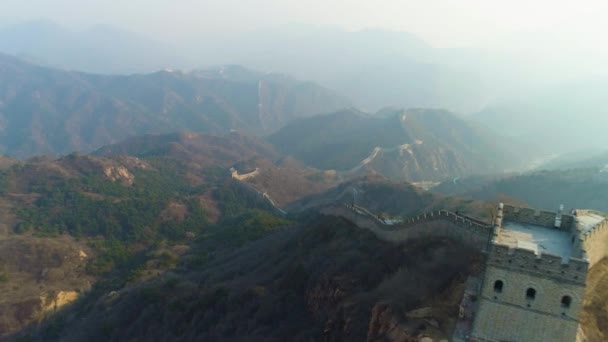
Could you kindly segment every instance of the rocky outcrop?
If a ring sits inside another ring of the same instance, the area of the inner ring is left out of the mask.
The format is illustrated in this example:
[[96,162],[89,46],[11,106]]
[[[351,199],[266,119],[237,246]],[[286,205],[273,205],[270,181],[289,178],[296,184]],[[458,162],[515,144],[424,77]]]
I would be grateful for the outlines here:
[[7,276],[6,280],[0,283],[0,341],[6,336],[61,310],[78,299],[81,294],[89,290],[94,279],[86,274],[84,267],[89,258],[91,253],[85,245],[81,242],[63,235],[55,238],[39,238],[23,235],[15,235],[5,239],[0,239],[0,273],[4,272]]
[[42,314],[52,313],[56,312],[63,307],[73,302],[78,299],[79,293],[75,291],[57,291],[59,292],[46,294],[40,297],[41,304],[41,308],[40,310]]
[[122,184],[132,185],[134,181],[135,177],[130,173],[128,169],[122,166],[113,166],[104,168],[104,175],[109,179],[114,182],[120,181]]

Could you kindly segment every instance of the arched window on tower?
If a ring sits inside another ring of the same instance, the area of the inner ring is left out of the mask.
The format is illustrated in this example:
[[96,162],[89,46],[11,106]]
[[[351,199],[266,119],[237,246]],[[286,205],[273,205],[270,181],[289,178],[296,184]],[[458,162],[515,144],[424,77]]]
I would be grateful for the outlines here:
[[526,299],[529,300],[534,300],[536,295],[536,290],[533,288],[528,288],[526,292]]
[[504,285],[503,281],[501,280],[496,280],[494,284],[494,292],[498,293],[502,293]]
[[566,295],[567,296],[563,296],[561,300],[561,306],[564,308],[569,308],[571,304],[572,299],[571,297]]

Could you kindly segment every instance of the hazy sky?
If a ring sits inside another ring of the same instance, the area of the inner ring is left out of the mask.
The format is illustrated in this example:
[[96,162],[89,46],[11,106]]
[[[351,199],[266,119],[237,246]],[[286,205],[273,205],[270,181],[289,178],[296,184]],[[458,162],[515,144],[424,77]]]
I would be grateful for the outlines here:
[[530,32],[549,32],[579,39],[590,44],[603,44],[603,38],[608,32],[608,1],[598,0],[384,0],[48,0],[0,0],[0,19],[6,23],[43,18],[48,18],[70,27],[81,28],[101,23],[115,25],[165,40],[179,39],[196,34],[230,30],[237,31],[295,23],[339,26],[353,30],[372,27],[414,32],[435,46],[459,46],[475,44],[513,33]]

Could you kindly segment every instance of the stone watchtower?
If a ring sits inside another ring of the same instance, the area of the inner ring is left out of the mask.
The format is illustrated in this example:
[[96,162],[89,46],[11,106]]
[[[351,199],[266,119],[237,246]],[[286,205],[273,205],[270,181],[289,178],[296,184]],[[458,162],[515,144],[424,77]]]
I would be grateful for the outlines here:
[[605,256],[608,239],[608,225],[603,216],[585,211],[573,212],[571,216],[563,214],[561,208],[558,213],[554,213],[510,206],[501,204],[498,209],[493,240],[490,247],[479,298],[479,306],[475,315],[471,337],[471,341],[508,341],[531,342],[538,341],[571,342],[576,340],[578,329],[578,319],[584,294],[586,277],[590,266]]

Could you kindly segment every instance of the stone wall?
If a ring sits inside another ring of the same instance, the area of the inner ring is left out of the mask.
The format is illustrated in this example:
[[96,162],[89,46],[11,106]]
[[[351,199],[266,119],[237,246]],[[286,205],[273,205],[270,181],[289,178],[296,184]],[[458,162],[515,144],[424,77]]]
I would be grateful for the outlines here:
[[[493,244],[494,230],[489,224],[447,211],[437,211],[406,219],[400,224],[388,225],[362,207],[343,205],[324,208],[323,213],[343,217],[360,227],[373,231],[379,238],[394,242],[400,242],[412,239],[434,237],[448,237],[476,249],[489,251],[480,292],[479,307],[476,313],[471,341],[576,341],[578,329],[578,319],[582,304],[588,270],[595,263],[608,255],[608,221],[603,221],[585,234],[579,234],[574,216],[562,214],[562,224],[559,229],[570,233],[575,237],[574,244],[583,248],[587,253],[566,258]],[[508,221],[554,228],[556,213],[504,205],[504,219]],[[527,296],[528,289],[534,289],[535,293],[533,300]],[[500,291],[495,288],[496,280],[503,282]],[[564,305],[562,299],[570,297],[569,305]]]
[[578,324],[575,320],[570,320],[551,315],[547,315],[530,310],[524,310],[518,307],[487,300],[483,300],[477,313],[472,335],[473,335],[472,341],[509,341],[542,342],[552,341],[553,342],[572,342],[576,340]]
[[[473,336],[479,339],[487,339],[511,341],[575,341],[578,329],[578,319],[584,295],[586,278],[589,265],[586,260],[571,258],[566,260],[552,255],[538,255],[531,251],[498,245],[493,245],[488,257],[480,298],[480,303],[473,329]],[[569,306],[562,305],[563,296],[568,296],[571,300]],[[532,300],[527,297],[528,288],[534,289],[535,295]],[[497,281],[503,282],[499,290],[495,286]]]
[[282,215],[287,213],[277,206],[268,195],[257,190],[256,188],[245,182],[240,181],[236,179],[234,179],[231,181],[238,186],[244,193],[250,196],[256,200],[256,202],[266,206],[275,210],[275,212]]
[[259,175],[259,169],[257,168],[253,171],[249,173],[245,174],[239,174],[237,170],[233,168],[230,169],[232,178],[242,181],[255,177],[258,175]]
[[[504,268],[496,267],[492,264],[488,264],[485,273],[480,299],[480,303],[473,328],[473,336],[480,338],[509,341],[575,341],[578,328],[578,317],[582,304],[585,286],[584,281],[580,283],[567,283],[551,277],[540,277],[536,274],[530,274],[514,268]],[[562,299],[565,295],[571,298],[570,307],[562,306]],[[533,288],[536,292],[534,299],[528,299],[526,294],[529,288]],[[495,281],[503,281],[502,289],[498,292],[495,288]]]
[[519,272],[538,277],[550,279],[564,283],[575,284],[584,286],[589,266],[585,260],[573,258],[566,259],[566,262],[560,257],[547,254],[536,255],[533,251],[510,248],[506,246],[498,245],[493,245],[487,263],[488,265],[515,272]]
[[608,222],[604,220],[588,232],[580,235],[580,243],[581,243],[589,261],[590,267],[592,266],[608,255]]
[[[536,225],[551,228],[555,228],[555,223],[556,213],[552,212],[519,207],[504,204],[503,215],[505,221],[508,221],[526,224]],[[558,229],[570,232],[574,226],[574,216],[564,214],[563,213],[561,227]]]
[[437,211],[406,219],[401,224],[387,225],[363,208],[344,205],[325,208],[321,212],[325,214],[342,217],[352,222],[359,227],[371,230],[382,240],[394,242],[403,242],[408,240],[432,237],[444,237],[459,241],[465,245],[480,250],[486,250],[493,236],[492,227],[480,221],[455,214],[448,211]]

